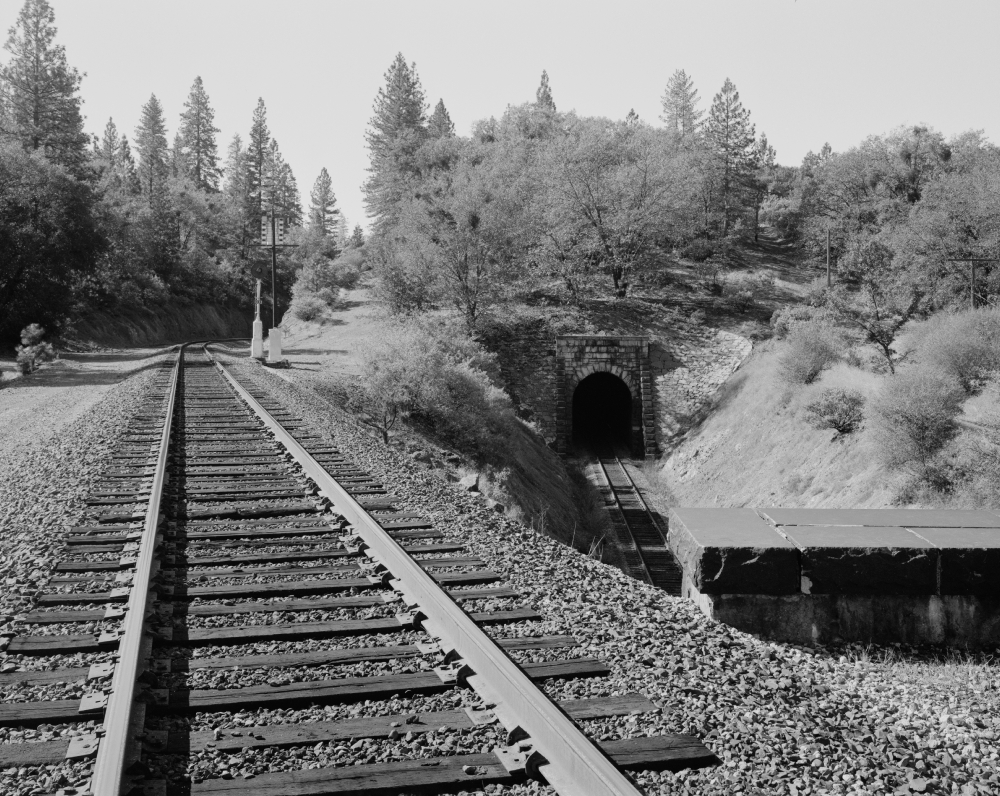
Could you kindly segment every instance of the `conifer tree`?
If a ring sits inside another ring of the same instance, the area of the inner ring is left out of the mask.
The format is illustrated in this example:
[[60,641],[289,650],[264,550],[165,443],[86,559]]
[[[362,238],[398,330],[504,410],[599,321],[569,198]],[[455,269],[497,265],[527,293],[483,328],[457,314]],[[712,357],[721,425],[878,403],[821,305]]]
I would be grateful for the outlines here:
[[363,187],[366,209],[379,226],[388,223],[402,196],[405,174],[412,169],[411,158],[426,136],[426,107],[424,93],[414,64],[408,65],[400,52],[385,75],[386,86],[379,89],[374,105],[374,115],[370,121],[366,139],[370,155],[369,176]]
[[190,166],[187,155],[187,151],[180,133],[179,132],[174,135],[173,144],[169,151],[169,158],[170,174],[175,178],[185,178],[190,176]]
[[755,129],[750,120],[750,112],[743,107],[736,86],[727,78],[720,92],[715,96],[705,128],[705,140],[716,176],[723,213],[723,235],[728,234],[732,222],[742,209],[741,192],[753,173],[754,165]]
[[688,144],[696,140],[700,132],[702,111],[697,108],[699,97],[692,80],[683,69],[677,69],[669,80],[662,99],[663,114],[661,118],[666,124],[667,128],[683,143]]
[[266,118],[266,107],[262,98],[259,98],[257,106],[254,111],[252,124],[244,157],[245,169],[245,194],[247,198],[247,220],[252,226],[262,214],[262,201],[263,181],[271,140]]
[[349,240],[349,245],[353,248],[359,248],[364,245],[365,241],[364,233],[360,224],[356,224],[354,228]]
[[119,161],[120,137],[117,128],[112,118],[109,118],[102,137],[98,145],[98,155],[108,163],[109,168],[116,169]]
[[427,130],[430,137],[434,138],[451,137],[455,135],[455,127],[445,106],[442,99],[439,100],[428,122]]
[[179,135],[182,143],[190,177],[198,188],[212,192],[217,191],[219,187],[219,175],[216,135],[219,131],[214,125],[214,111],[211,107],[201,77],[196,77],[184,106],[185,110],[181,115]]
[[47,0],[26,0],[15,23],[10,29],[5,48],[10,54],[10,60],[0,68],[0,89],[5,107],[0,132],[4,137],[18,141],[28,151],[42,150],[48,159],[66,167],[79,176],[84,168],[88,138],[83,130],[79,91],[80,77],[77,71],[68,65],[64,48],[54,43],[57,30],[54,24],[54,13]]
[[332,187],[332,182],[326,168],[323,167],[313,186],[310,196],[309,225],[312,230],[324,236],[335,235],[340,212],[336,205],[336,199]]
[[339,249],[346,248],[349,238],[347,217],[342,212],[338,212],[335,231],[337,244]]
[[126,192],[133,195],[137,195],[141,193],[141,183],[135,161],[132,154],[130,145],[126,136],[122,134],[118,149],[119,171],[121,183]]
[[302,216],[300,199],[296,181],[293,172],[281,154],[277,140],[272,138],[266,154],[261,184],[261,214],[273,210],[291,226],[301,226]]
[[164,186],[168,171],[168,151],[165,126],[161,106],[154,93],[143,107],[135,138],[139,161],[138,170],[143,191],[151,200]]
[[552,95],[547,71],[543,70],[540,85],[536,92],[536,100],[535,104],[540,108],[548,110],[552,112],[556,112],[556,106]]
[[241,137],[236,133],[229,143],[224,169],[223,192],[235,206],[242,207],[246,196],[245,183],[246,173],[246,156]]

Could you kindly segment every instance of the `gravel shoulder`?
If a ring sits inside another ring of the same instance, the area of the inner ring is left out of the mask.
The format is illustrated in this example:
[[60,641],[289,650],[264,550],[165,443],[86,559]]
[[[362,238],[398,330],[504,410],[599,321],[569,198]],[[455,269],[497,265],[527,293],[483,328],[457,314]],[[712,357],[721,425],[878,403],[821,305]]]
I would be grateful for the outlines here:
[[483,498],[461,492],[439,471],[432,471],[384,446],[357,423],[307,388],[245,359],[226,357],[241,377],[254,381],[330,436],[347,456],[391,485],[400,509],[425,512],[443,532],[465,543],[470,554],[480,556],[546,618],[530,632],[568,632],[581,639],[583,652],[605,659],[614,673],[605,680],[557,681],[546,687],[552,697],[575,698],[642,691],[661,708],[661,716],[605,728],[589,728],[598,735],[693,733],[702,738],[722,759],[723,766],[698,771],[643,773],[636,778],[649,794],[843,794],[934,793],[995,794],[999,792],[1000,670],[993,655],[969,655],[928,648],[842,646],[806,648],[768,643],[705,618],[691,602],[667,595],[488,510]]

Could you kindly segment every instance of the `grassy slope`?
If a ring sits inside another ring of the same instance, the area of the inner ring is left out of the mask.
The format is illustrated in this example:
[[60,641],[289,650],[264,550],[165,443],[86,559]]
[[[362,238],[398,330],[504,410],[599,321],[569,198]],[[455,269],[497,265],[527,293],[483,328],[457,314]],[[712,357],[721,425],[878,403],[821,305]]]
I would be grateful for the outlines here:
[[825,373],[814,385],[790,388],[776,378],[777,344],[766,342],[720,391],[716,408],[702,424],[690,432],[676,451],[668,458],[654,487],[669,495],[675,505],[714,506],[881,507],[893,502],[900,483],[899,476],[888,475],[878,463],[865,432],[838,437],[832,430],[822,430],[812,427],[804,408],[826,387],[850,387],[871,396],[877,388],[880,377],[842,364]]

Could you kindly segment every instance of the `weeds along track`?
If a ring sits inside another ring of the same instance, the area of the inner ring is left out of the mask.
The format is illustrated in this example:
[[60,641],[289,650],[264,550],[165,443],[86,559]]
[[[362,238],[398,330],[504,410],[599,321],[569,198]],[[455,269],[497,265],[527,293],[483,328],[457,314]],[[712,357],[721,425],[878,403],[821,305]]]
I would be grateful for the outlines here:
[[682,572],[673,555],[667,547],[665,538],[625,465],[617,456],[601,456],[595,461],[606,507],[610,509],[610,518],[627,573],[635,577],[674,595],[680,595]]
[[[65,534],[65,553],[32,611],[19,617],[18,634],[7,639],[0,680],[0,767],[41,783],[35,792],[103,796],[126,794],[313,794],[446,792],[498,786],[516,793],[527,778],[543,779],[565,796],[639,793],[627,770],[698,767],[718,761],[692,736],[670,735],[595,742],[584,734],[577,721],[657,711],[641,693],[554,703],[537,686],[547,679],[607,676],[609,670],[597,657],[580,655],[579,642],[569,635],[518,635],[492,641],[485,628],[541,619],[502,579],[416,513],[397,511],[388,490],[315,434],[287,408],[246,389],[203,349],[186,348],[161,373],[86,503],[86,517]],[[26,728],[51,730],[40,740],[24,742]]]

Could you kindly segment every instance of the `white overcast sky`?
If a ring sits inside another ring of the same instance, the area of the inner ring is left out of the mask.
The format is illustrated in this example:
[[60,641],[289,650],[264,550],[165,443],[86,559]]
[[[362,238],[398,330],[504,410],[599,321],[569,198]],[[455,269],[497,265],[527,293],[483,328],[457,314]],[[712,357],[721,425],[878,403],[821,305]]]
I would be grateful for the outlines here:
[[[593,1],[359,0],[50,0],[70,63],[86,74],[82,86],[88,132],[101,132],[109,115],[131,139],[142,104],[155,92],[165,108],[171,139],[194,76],[201,75],[216,113],[221,154],[234,132],[246,137],[258,96],[266,100],[270,128],[296,175],[304,201],[321,167],[327,167],[340,205],[352,225],[365,220],[360,189],[367,164],[364,133],[382,77],[398,51],[415,63],[431,106],[442,97],[460,133],[467,135],[475,119],[502,114],[506,106],[532,100],[543,68],[548,71],[558,109],[622,119],[631,107],[645,120],[657,124],[664,84],[676,68],[684,68],[693,78],[706,108],[727,76],[735,82],[758,130],[766,132],[782,163],[794,166],[828,140],[837,151],[903,124],[926,123],[948,135],[980,128],[994,141],[1000,140],[1000,104],[998,97],[1000,8],[999,0],[789,0]],[[0,0],[0,28],[12,25],[22,0]]]

